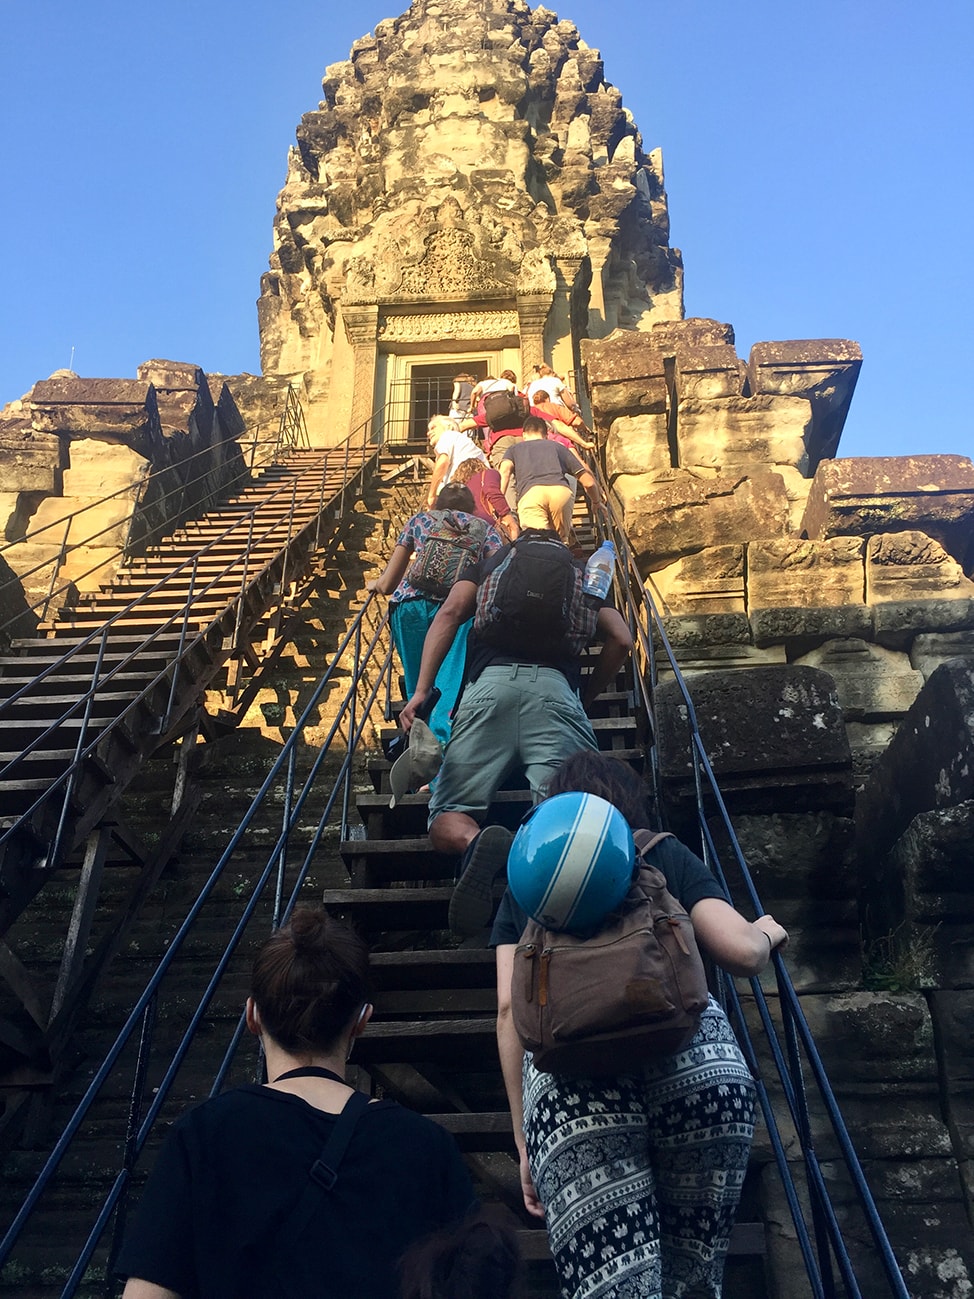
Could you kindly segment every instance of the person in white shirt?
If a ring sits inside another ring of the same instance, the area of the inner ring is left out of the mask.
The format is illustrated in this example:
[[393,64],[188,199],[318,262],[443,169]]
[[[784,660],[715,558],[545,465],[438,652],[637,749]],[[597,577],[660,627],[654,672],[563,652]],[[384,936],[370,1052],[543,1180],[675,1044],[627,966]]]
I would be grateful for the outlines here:
[[446,416],[435,415],[428,422],[429,439],[436,457],[427,496],[427,508],[432,508],[441,489],[451,481],[453,473],[458,465],[469,459],[483,460],[486,467],[487,461],[482,450],[467,433],[461,432],[456,421]]
[[534,367],[536,376],[527,384],[526,393],[533,406],[535,394],[540,390],[545,390],[553,402],[563,404],[571,410],[577,410],[577,403],[574,396],[563,379],[555,373],[550,366],[543,364]]

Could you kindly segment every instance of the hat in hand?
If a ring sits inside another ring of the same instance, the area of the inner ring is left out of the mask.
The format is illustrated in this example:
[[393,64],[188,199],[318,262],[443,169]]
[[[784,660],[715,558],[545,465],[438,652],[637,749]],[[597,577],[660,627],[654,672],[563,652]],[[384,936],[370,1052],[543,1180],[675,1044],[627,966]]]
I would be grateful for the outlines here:
[[396,759],[390,770],[390,783],[392,791],[389,807],[394,808],[398,800],[408,793],[413,792],[431,781],[439,771],[442,762],[443,752],[442,744],[425,722],[418,718],[413,723],[408,733],[406,750]]

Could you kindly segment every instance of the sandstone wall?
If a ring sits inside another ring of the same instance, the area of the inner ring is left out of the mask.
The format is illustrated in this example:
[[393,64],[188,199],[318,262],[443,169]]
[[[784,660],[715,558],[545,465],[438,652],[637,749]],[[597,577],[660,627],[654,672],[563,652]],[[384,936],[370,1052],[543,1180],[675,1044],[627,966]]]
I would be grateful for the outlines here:
[[[949,1299],[968,1293],[974,1280],[974,1109],[968,1099],[973,1071],[974,804],[971,720],[974,715],[974,463],[961,456],[834,459],[860,364],[859,347],[842,339],[756,344],[746,365],[737,357],[731,327],[712,320],[686,320],[583,342],[582,354],[607,477],[647,586],[689,685],[700,732],[762,902],[791,932],[786,963],[913,1295]],[[656,714],[658,754],[670,824],[694,843],[700,839],[685,703],[664,662]],[[771,1292],[792,1298],[808,1293],[793,1227],[783,1206],[770,1148],[758,1137],[762,1207],[768,1225]],[[859,1260],[874,1258],[872,1243],[838,1165],[835,1139],[815,1108],[814,1138],[851,1252]],[[715,807],[704,810],[724,862],[733,862]],[[780,1096],[773,1102],[786,1135],[792,1120]],[[867,1277],[866,1293],[887,1293],[877,1277]],[[774,1078],[770,1054],[761,1067]]]
[[[6,545],[2,557],[9,570],[3,597],[5,607],[18,611],[16,633],[43,614],[50,591],[57,590],[56,603],[111,580],[125,552],[136,553],[240,486],[246,471],[238,441],[246,427],[227,384],[220,382],[214,394],[204,373],[194,365],[155,360],[140,365],[137,379],[84,379],[64,370],[37,384],[24,399],[7,407],[0,418],[0,444],[5,452],[5,476],[0,500]],[[33,618],[20,606],[25,603],[35,607]]]

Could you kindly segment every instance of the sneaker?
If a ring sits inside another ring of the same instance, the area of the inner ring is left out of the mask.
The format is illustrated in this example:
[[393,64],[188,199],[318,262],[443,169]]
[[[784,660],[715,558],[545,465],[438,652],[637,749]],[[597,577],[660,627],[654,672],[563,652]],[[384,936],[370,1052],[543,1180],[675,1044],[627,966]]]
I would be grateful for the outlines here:
[[461,860],[461,869],[449,906],[449,927],[455,934],[467,936],[477,933],[489,923],[493,907],[493,883],[498,874],[506,868],[508,855],[514,836],[503,826],[491,825],[482,830],[467,848]]

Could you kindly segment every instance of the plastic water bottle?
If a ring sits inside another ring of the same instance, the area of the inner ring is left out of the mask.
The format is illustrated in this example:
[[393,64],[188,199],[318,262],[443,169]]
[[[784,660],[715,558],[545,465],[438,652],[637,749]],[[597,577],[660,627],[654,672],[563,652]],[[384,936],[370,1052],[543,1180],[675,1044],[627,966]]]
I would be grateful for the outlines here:
[[603,601],[610,590],[615,563],[615,549],[612,541],[606,540],[589,558],[585,566],[583,582],[583,590],[586,595]]

